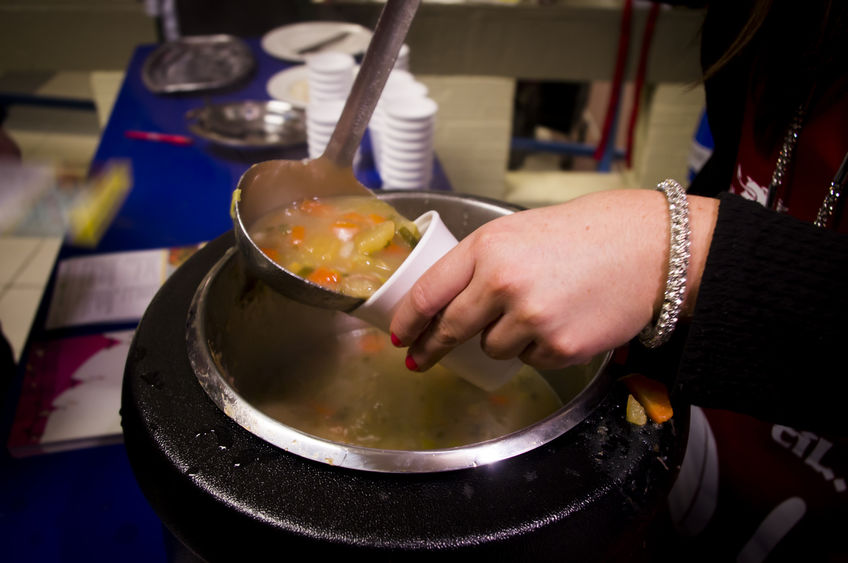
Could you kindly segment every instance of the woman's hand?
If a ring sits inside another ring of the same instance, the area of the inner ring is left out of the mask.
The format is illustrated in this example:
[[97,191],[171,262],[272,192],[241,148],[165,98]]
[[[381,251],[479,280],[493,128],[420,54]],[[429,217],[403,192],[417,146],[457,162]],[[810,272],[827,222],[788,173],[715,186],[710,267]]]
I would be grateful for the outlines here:
[[[538,369],[552,369],[589,360],[592,356],[625,343],[651,322],[662,300],[667,272],[669,221],[666,201],[662,193],[649,190],[624,190],[595,193],[560,205],[524,211],[491,221],[468,236],[423,275],[400,303],[390,326],[395,344],[409,346],[408,367],[425,371],[458,344],[481,332],[484,352],[498,359],[516,357]],[[690,219],[693,230],[690,278],[697,287],[711,234],[718,202],[690,197]]]

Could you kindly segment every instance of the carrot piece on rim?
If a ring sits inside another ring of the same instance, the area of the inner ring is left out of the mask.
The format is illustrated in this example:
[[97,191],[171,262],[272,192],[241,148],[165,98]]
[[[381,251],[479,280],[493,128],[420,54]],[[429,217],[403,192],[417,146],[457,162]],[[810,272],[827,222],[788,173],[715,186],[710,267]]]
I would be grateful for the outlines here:
[[630,392],[643,407],[648,415],[654,422],[661,423],[666,421],[672,417],[673,411],[666,386],[661,382],[638,373],[634,373],[623,377],[622,381],[627,387]]

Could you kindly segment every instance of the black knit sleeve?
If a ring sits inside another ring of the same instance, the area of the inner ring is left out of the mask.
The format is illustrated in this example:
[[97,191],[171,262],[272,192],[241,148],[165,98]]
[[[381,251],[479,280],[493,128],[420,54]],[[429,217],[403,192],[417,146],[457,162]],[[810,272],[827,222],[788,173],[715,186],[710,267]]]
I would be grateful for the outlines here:
[[788,216],[775,213],[736,196],[721,195],[718,219],[676,383],[676,391],[687,401],[703,406],[734,410],[772,421],[845,435],[848,425],[843,414],[848,396],[848,377],[845,360],[848,343],[848,237],[814,227]]

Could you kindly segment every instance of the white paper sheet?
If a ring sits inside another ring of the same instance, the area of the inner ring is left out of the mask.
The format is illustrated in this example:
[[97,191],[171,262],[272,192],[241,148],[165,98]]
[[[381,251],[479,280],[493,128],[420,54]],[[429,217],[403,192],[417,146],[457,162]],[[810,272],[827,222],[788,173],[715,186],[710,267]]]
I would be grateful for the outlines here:
[[66,259],[60,262],[57,273],[56,283],[48,313],[46,328],[51,329],[87,324],[132,321],[139,320],[169,273],[167,249],[150,250],[104,254]]

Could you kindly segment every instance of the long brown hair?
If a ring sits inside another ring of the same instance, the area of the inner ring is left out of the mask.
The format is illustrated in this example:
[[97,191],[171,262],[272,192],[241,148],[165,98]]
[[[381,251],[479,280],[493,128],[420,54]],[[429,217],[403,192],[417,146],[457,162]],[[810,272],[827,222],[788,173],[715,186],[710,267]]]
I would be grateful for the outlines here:
[[756,0],[753,4],[749,15],[738,34],[723,54],[704,71],[703,79],[706,81],[727,65],[731,60],[735,59],[752,40],[762,25],[774,0]]
[[[749,58],[751,62],[750,86],[759,92],[756,119],[757,127],[765,133],[765,138],[772,142],[781,137],[798,106],[807,103],[823,90],[848,78],[848,2],[840,0],[751,0],[747,3],[740,0],[724,0],[736,3],[738,10],[748,5],[748,13],[737,33],[720,55],[706,67],[703,80],[708,81],[739,59]],[[728,5],[722,5],[722,10],[728,10]]]

